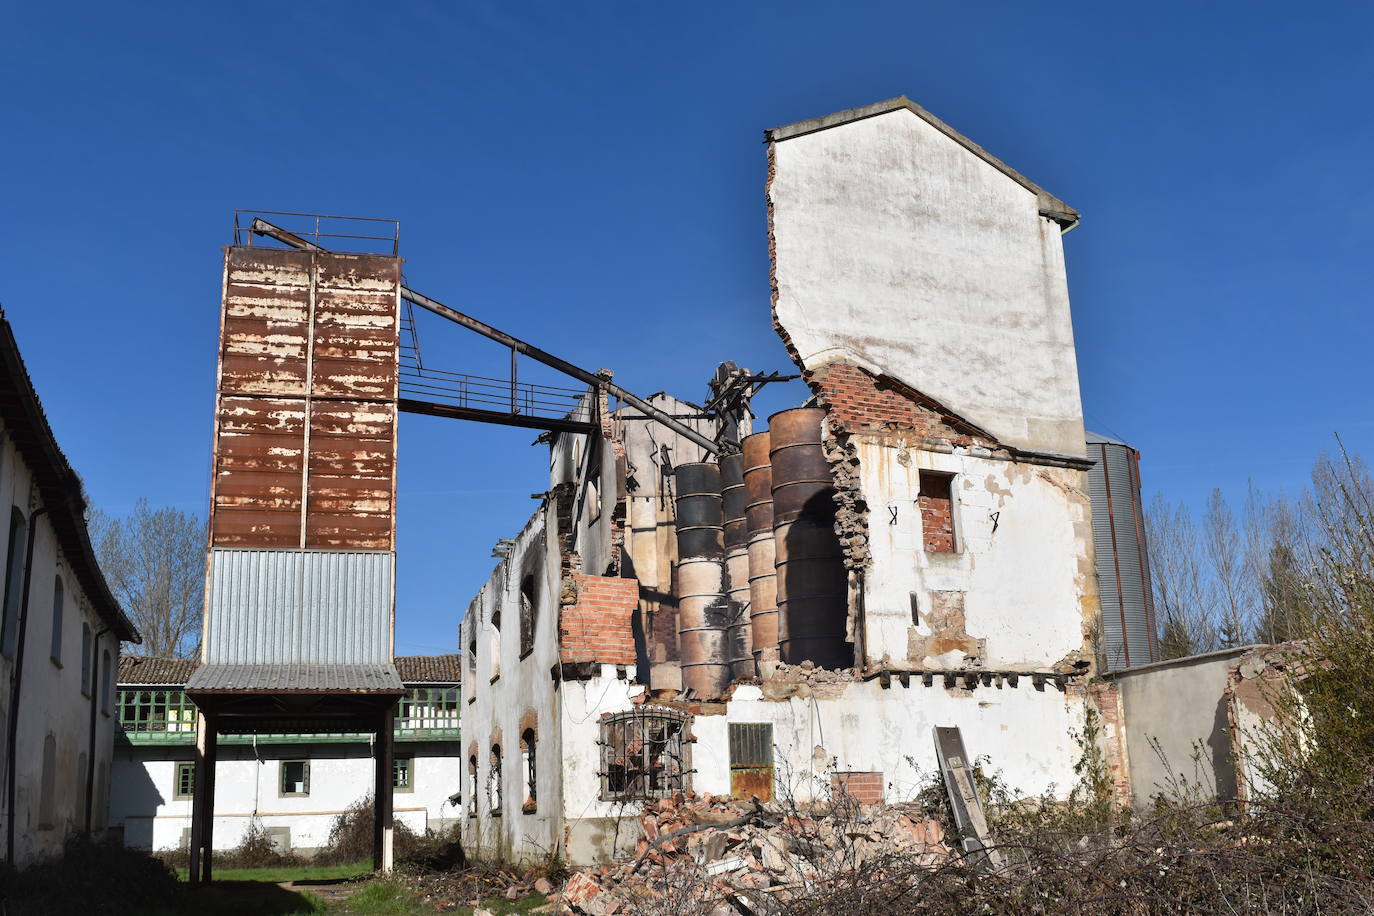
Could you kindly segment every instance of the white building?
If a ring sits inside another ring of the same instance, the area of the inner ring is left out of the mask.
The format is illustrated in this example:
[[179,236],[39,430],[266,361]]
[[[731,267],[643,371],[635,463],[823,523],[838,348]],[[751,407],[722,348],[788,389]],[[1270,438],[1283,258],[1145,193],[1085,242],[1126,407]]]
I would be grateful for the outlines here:
[[[215,782],[215,849],[237,847],[254,817],[260,821],[279,849],[309,855],[325,844],[336,816],[372,792],[374,764],[369,734],[221,734]],[[116,742],[110,821],[130,848],[164,850],[185,847],[190,837],[196,710],[182,690],[199,665],[196,661],[126,656],[121,662],[118,689],[120,735]],[[396,713],[393,777],[395,818],[416,833],[447,828],[457,815],[461,785],[459,733],[460,660],[457,655],[397,657],[395,663],[407,691]]]
[[111,594],[95,560],[85,521],[86,502],[81,483],[57,444],[26,371],[11,327],[0,311],[0,497],[9,508],[0,643],[0,790],[6,860],[19,866],[59,852],[70,835],[101,832],[106,825],[114,718],[114,673],[121,640],[138,641],[138,634]]
[[[1061,236],[1078,222],[1073,210],[905,98],[768,131],[768,201],[774,325],[812,389],[815,409],[776,415],[770,437],[744,438],[744,498],[736,459],[721,459],[630,410],[601,405],[601,435],[551,434],[551,491],[472,603],[460,627],[469,687],[464,710],[468,850],[521,860],[555,853],[573,863],[595,862],[634,845],[638,805],[677,790],[808,799],[842,790],[869,800],[909,798],[937,767],[932,728],[958,725],[967,748],[1020,792],[1068,791],[1081,750],[1074,741],[1096,693],[1083,685],[1093,669],[1099,610],[1080,402]],[[721,476],[717,499],[683,490],[697,473]],[[654,405],[672,414],[700,414],[696,406],[660,395]],[[696,429],[727,440],[730,423],[701,419]],[[747,434],[752,419],[745,408],[735,416]]]

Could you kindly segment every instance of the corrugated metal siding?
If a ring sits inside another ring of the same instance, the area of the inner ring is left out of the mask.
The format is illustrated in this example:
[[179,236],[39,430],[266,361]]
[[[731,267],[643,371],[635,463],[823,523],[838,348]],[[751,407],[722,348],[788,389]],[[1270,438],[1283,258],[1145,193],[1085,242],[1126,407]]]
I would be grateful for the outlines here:
[[392,662],[390,645],[394,554],[389,552],[216,549],[211,551],[211,594],[206,633],[207,662],[214,664],[380,664]]
[[1102,638],[1106,667],[1111,670],[1147,664],[1158,660],[1154,613],[1144,530],[1136,452],[1128,446],[1114,442],[1088,441],[1088,455],[1097,462],[1089,472],[1095,550],[1102,615]]

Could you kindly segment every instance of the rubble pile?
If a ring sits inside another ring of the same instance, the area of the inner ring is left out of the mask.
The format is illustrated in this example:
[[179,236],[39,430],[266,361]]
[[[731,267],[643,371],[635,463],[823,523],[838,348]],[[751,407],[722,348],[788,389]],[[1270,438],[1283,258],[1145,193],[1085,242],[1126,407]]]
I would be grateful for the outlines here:
[[555,913],[611,916],[615,914],[708,913],[712,916],[756,916],[777,913],[786,902],[847,874],[893,866],[935,868],[951,856],[940,821],[930,818],[916,805],[861,805],[848,799],[806,811],[776,803],[763,804],[681,792],[670,798],[647,804],[640,818],[643,831],[633,860],[573,874],[550,909]]

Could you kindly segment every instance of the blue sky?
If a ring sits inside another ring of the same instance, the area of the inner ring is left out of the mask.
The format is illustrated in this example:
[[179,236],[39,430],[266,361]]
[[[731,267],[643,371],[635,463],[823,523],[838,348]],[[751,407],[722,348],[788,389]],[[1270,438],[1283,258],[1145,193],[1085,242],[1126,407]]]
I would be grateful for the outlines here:
[[[1374,452],[1369,356],[1374,275],[1374,118],[1374,8],[1366,4],[843,3],[336,3],[6,4],[0,18],[1,298],[59,438],[100,508],[121,514],[140,497],[203,514],[207,501],[220,264],[235,206],[399,218],[410,284],[588,368],[610,367],[629,389],[700,397],[714,364],[727,357],[757,370],[790,369],[769,324],[762,129],[905,93],[1081,211],[1084,223],[1065,240],[1087,422],[1141,448],[1146,489],[1199,505],[1213,486],[1296,490],[1335,430],[1367,456]],[[545,482],[545,456],[529,432],[406,415],[401,432],[398,652],[453,652],[458,615],[491,569],[490,546],[520,528]],[[505,352],[432,321],[424,327],[428,361],[478,373],[500,367]],[[795,389],[761,399],[762,413],[791,405]]]

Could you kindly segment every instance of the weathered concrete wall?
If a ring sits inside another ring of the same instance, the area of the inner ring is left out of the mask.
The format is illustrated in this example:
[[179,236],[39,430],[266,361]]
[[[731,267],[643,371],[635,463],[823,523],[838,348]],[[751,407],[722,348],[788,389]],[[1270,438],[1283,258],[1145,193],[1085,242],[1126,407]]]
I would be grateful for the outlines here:
[[[254,816],[270,832],[289,831],[283,838],[293,851],[309,855],[325,844],[336,816],[372,792],[374,765],[369,745],[308,745],[265,744],[258,746],[221,746],[216,768],[214,846],[218,851],[237,847]],[[193,748],[124,748],[116,754],[110,824],[122,830],[124,845],[135,849],[168,850],[183,847],[189,838],[192,800],[176,798],[176,763],[193,761]],[[396,742],[396,757],[412,757],[412,790],[394,792],[395,818],[417,833],[442,827],[462,812],[447,800],[460,786],[459,748],[455,742],[433,743]],[[281,760],[310,760],[310,793],[305,797],[279,795]]]
[[[917,437],[895,433],[884,436],[854,434],[849,437],[858,458],[858,483],[868,506],[868,567],[864,572],[864,636],[868,663],[925,668],[961,668],[971,663],[992,669],[1046,670],[1087,655],[1098,606],[1093,568],[1089,500],[1083,471],[955,453],[923,450]],[[918,499],[921,472],[952,474],[955,552],[926,551]]]
[[[93,637],[105,629],[62,554],[47,515],[33,516],[40,505],[31,472],[7,435],[0,435],[0,503],[7,524],[12,510],[17,510],[36,527],[27,606],[20,611],[28,616],[15,755],[16,794],[15,821],[16,862],[20,865],[60,853],[67,836],[84,829],[92,704],[97,706],[94,749],[95,775],[92,798],[92,830],[104,830],[109,801],[110,765],[115,724],[112,705],[102,709],[107,679],[111,699],[119,649],[117,640],[108,632],[91,645],[93,660],[110,659],[98,682],[91,667],[89,691],[83,689],[83,623]],[[13,658],[0,654],[0,731],[5,727],[12,704]],[[54,596],[58,577],[64,582],[59,658],[52,658]],[[6,743],[0,733],[0,806],[3,802]],[[43,817],[45,779],[50,790],[51,818]],[[53,738],[53,753],[45,756],[45,743]]]
[[[559,613],[562,590],[557,533],[557,499],[550,500],[536,512],[516,538],[508,557],[501,561],[468,610],[460,626],[460,643],[464,651],[463,767],[464,843],[470,853],[517,860],[534,860],[546,856],[561,841],[560,782],[557,777],[562,741],[557,725],[560,700],[550,673],[559,665]],[[527,727],[536,730],[536,804],[526,806],[525,778],[520,747],[521,735]],[[532,651],[522,655],[520,641],[521,584],[530,575],[535,583]],[[491,751],[496,744],[502,748],[500,807],[494,811],[489,803],[492,774]],[[475,798],[469,759],[477,759]],[[501,622],[499,633],[492,623],[498,610]]]
[[776,319],[804,367],[811,370],[835,362],[853,363],[898,378],[1003,441],[1022,448],[1074,455],[1085,451],[1060,225],[1039,214],[1038,195],[911,111],[900,109],[772,143],[773,176],[768,190],[775,252]]
[[1200,786],[1209,796],[1224,800],[1236,798],[1236,781],[1226,695],[1229,671],[1245,647],[1148,665],[1113,673],[1107,679],[1120,690],[1134,801],[1138,808],[1147,807],[1153,795],[1174,793],[1180,786]]

